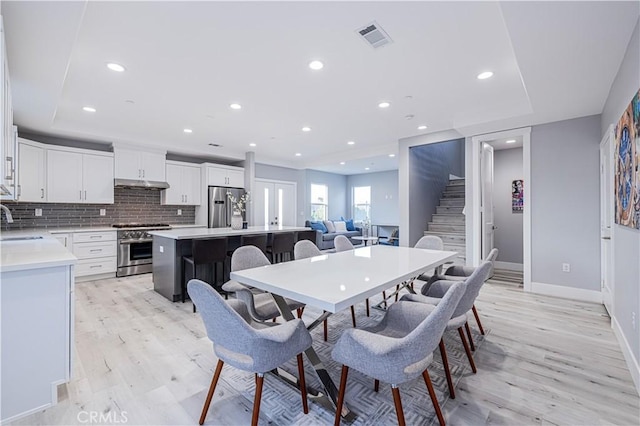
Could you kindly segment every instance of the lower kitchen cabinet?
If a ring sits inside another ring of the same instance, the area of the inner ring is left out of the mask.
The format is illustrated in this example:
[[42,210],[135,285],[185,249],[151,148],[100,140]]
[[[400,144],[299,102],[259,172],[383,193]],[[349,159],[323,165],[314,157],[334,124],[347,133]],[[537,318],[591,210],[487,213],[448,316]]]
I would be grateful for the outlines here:
[[64,232],[58,233],[54,231],[50,233],[77,257],[78,261],[75,268],[75,277],[80,281],[88,280],[110,276],[114,276],[117,268],[117,251],[116,231],[90,231]]

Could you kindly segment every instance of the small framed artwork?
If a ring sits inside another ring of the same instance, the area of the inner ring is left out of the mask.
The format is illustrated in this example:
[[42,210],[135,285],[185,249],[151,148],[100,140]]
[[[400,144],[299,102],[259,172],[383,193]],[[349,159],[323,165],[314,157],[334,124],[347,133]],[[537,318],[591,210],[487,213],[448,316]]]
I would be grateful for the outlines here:
[[512,180],[512,213],[523,213],[523,180],[521,179],[519,180]]

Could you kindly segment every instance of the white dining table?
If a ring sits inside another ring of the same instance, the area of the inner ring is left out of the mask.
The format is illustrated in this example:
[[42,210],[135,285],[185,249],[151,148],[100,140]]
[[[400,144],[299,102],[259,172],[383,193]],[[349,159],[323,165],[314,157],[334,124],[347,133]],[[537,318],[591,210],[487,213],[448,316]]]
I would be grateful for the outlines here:
[[[239,282],[271,293],[283,317],[288,321],[295,319],[283,298],[290,298],[322,310],[326,313],[307,326],[310,330],[319,324],[332,313],[336,313],[398,284],[408,283],[425,271],[436,268],[458,256],[457,252],[379,245],[374,245],[337,253],[325,254],[314,257],[232,272],[230,278]],[[325,389],[325,393],[320,395],[318,402],[335,410],[338,392],[334,383],[312,346],[305,352]],[[354,418],[354,414],[344,405],[341,415],[348,421]]]

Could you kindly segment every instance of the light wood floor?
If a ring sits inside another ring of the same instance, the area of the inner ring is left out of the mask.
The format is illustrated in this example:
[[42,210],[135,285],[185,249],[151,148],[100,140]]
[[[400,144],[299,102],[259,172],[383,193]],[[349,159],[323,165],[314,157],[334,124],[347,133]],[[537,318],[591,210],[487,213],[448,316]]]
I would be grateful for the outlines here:
[[[464,376],[458,385],[456,399],[447,401],[443,409],[449,425],[507,424],[512,425],[593,425],[602,424],[635,425],[640,423],[640,401],[602,306],[524,293],[516,286],[487,283],[484,287],[476,304],[486,328],[491,330],[485,342],[475,355],[479,373]],[[57,406],[14,422],[18,425],[38,425],[87,424],[87,412],[96,411],[110,417],[112,425],[124,423],[121,413],[126,412],[126,424],[148,424],[159,425],[196,424],[216,361],[199,316],[191,314],[191,304],[171,303],[152,291],[151,275],[76,284],[76,338],[74,378],[68,385],[59,387],[59,402]],[[224,379],[224,369],[206,424],[244,425],[250,422],[252,402],[236,392]],[[310,410],[322,409],[310,403]],[[261,424],[266,424],[269,419],[262,417]]]

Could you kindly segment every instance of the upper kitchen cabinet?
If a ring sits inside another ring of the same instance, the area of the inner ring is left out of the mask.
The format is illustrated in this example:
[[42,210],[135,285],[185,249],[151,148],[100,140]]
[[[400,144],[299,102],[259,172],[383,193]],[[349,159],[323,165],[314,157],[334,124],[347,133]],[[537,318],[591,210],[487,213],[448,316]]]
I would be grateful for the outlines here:
[[208,186],[217,186],[239,188],[244,188],[244,168],[231,166],[207,164],[206,169],[207,176],[206,181]]
[[19,160],[18,189],[18,201],[29,202],[43,202],[47,201],[46,186],[46,148],[42,144],[24,139],[18,137],[18,156]]
[[114,195],[113,154],[105,152],[70,149],[48,149],[46,157],[47,171],[47,202],[75,203],[114,204]]
[[200,205],[201,201],[201,196],[200,191],[201,187],[200,178],[201,169],[199,165],[172,161],[167,161],[166,166],[166,173],[167,183],[171,186],[167,189],[162,191],[161,200],[161,204],[168,205]]
[[16,157],[17,149],[17,130],[13,124],[13,114],[10,83],[4,36],[4,28],[1,17],[0,20],[0,96],[1,105],[0,120],[0,198],[4,200],[17,200],[17,186],[16,182],[17,166],[17,161]]
[[146,151],[130,148],[114,146],[115,164],[115,179],[141,180],[163,182],[166,180],[165,169],[166,152]]

